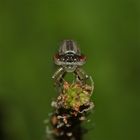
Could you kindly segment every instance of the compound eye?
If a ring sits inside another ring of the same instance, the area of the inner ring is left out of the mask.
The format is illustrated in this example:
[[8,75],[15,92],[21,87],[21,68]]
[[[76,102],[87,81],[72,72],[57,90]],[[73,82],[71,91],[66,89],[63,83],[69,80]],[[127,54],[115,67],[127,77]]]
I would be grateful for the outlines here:
[[80,61],[86,61],[86,56],[82,55],[79,57]]
[[54,55],[54,59],[58,59],[59,60],[60,59],[60,55],[58,53]]

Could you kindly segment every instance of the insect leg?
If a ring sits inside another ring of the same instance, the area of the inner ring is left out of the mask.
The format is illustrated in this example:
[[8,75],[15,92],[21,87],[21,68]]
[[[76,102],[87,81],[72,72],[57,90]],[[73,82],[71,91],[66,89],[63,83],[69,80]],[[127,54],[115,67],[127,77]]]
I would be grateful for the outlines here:
[[89,77],[85,72],[83,69],[79,68],[78,67],[75,71],[76,79],[77,82],[82,82],[84,84]]
[[64,77],[65,73],[65,71],[63,67],[60,67],[54,74],[52,77],[54,79],[55,83],[55,84],[60,85],[61,85],[63,77]]

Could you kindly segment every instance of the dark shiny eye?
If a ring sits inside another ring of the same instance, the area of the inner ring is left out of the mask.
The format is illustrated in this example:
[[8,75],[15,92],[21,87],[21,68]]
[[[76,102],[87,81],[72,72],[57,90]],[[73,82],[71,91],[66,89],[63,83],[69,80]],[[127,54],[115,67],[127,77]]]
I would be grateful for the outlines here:
[[60,55],[60,61],[65,61],[65,57],[62,55]]

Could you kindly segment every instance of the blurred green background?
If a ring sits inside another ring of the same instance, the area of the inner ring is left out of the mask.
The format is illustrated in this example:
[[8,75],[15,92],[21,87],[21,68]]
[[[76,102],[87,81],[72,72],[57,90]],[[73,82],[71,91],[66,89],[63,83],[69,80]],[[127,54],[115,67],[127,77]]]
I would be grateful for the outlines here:
[[93,77],[95,84],[94,99],[96,106],[96,110],[92,117],[95,128],[90,130],[85,136],[85,139],[92,140],[129,140],[140,139],[140,80],[140,0],[70,0],[72,1],[64,0],[1,0],[0,3],[0,140],[44,140],[45,136],[45,125],[43,122],[51,111],[50,103],[57,94],[53,86],[52,75],[56,70],[52,60],[53,55],[57,50],[62,39],[73,39],[77,41],[82,51],[87,57],[87,62],[84,67],[85,71]]

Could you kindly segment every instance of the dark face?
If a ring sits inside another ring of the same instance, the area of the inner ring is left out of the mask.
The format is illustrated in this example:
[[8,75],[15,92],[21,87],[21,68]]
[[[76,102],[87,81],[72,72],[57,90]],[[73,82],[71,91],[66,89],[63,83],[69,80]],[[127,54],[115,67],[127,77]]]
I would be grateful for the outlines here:
[[78,62],[80,60],[79,56],[72,53],[68,53],[64,55],[61,55],[60,57],[60,61],[62,61],[66,63],[68,62],[69,63]]

